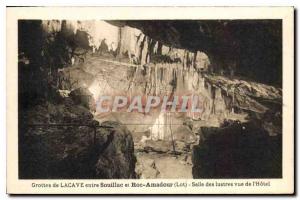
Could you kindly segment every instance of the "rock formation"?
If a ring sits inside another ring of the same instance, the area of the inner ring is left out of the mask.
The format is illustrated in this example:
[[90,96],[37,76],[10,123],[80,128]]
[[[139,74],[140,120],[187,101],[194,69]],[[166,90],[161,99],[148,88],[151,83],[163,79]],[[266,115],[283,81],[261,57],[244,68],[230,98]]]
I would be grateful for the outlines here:
[[193,177],[196,178],[282,178],[282,155],[281,148],[282,150],[281,136],[279,135],[271,137],[269,135],[260,125],[252,121],[246,123],[232,122],[221,128],[211,127],[202,127],[200,133],[200,145],[194,146],[192,159],[193,161]]
[[136,159],[134,155],[134,147],[132,137],[129,131],[121,124],[114,122],[106,122],[99,126],[99,122],[93,120],[93,116],[88,109],[81,105],[76,105],[71,98],[65,98],[63,102],[55,105],[49,102],[46,102],[23,112],[22,120],[19,133],[20,148],[19,155],[20,168],[19,170],[20,178],[39,179],[63,178],[67,179],[92,178],[102,179],[131,178],[135,178],[135,167]]
[[[137,148],[136,152],[173,155],[180,155],[179,157],[165,158],[173,164],[180,160],[189,160],[191,151],[193,151],[193,178],[270,177],[280,177],[281,165],[282,104],[281,69],[281,23],[275,20],[260,20],[251,22],[242,20],[200,21],[170,20],[150,21],[73,21],[59,20],[41,21],[19,21],[19,79],[20,129],[20,177],[25,178],[136,178],[135,171],[142,177],[164,177],[162,168],[158,169],[158,163],[164,163],[160,157],[156,160],[152,158],[141,164],[143,157],[135,170],[134,144]],[[168,118],[160,113],[142,114],[131,113],[130,117],[122,112],[118,115],[98,116],[95,107],[95,103],[100,95],[113,95],[116,94],[151,96],[167,95],[171,98],[176,95],[200,96],[202,111],[198,113],[188,112],[184,115],[176,113]],[[69,123],[79,125],[71,127],[39,127],[39,123]],[[138,126],[128,125],[126,129],[121,123],[140,122],[142,119],[145,123]],[[106,128],[99,128],[95,118],[103,124]],[[161,129],[160,123],[169,125]],[[103,119],[112,119],[104,123]],[[144,169],[149,172],[143,174]],[[182,165],[187,166],[187,161]]]

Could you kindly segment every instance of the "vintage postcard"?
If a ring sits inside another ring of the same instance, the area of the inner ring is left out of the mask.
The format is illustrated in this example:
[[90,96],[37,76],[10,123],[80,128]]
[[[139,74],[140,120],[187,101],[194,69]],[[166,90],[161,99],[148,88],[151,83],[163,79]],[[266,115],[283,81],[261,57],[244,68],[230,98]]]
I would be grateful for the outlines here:
[[12,194],[294,194],[294,7],[7,7],[7,193]]

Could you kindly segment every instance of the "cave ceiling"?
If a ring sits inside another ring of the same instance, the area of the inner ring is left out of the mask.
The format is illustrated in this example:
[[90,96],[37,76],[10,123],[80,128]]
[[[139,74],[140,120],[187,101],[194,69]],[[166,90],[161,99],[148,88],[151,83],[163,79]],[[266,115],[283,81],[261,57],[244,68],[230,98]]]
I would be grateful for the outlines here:
[[234,63],[237,67],[238,74],[264,83],[281,85],[282,63],[282,20],[271,19],[273,20],[129,20],[107,21],[109,23],[121,27],[125,25],[139,29],[146,35],[155,40],[159,41],[164,45],[188,50],[194,52],[201,51],[207,54],[214,65],[220,68],[227,68]]
[[200,50],[202,51],[211,52],[217,49],[222,49],[227,50],[238,48],[244,40],[261,39],[267,39],[272,41],[270,42],[277,42],[281,40],[281,21],[277,20],[204,20],[198,21],[200,20],[123,20],[121,21],[106,21],[114,25],[121,26],[126,25],[140,29],[144,34],[168,46],[172,46],[177,48],[188,49],[192,51]]

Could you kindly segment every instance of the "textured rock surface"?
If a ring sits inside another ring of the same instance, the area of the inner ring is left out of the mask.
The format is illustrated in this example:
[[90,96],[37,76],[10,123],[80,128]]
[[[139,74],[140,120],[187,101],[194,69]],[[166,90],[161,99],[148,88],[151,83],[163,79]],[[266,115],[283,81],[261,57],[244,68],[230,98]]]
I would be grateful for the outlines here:
[[131,179],[136,177],[135,170],[136,158],[134,155],[134,145],[132,137],[130,133],[126,127],[116,122],[105,122],[101,124],[104,126],[110,126],[114,128],[110,129],[104,129],[103,131],[99,131],[103,134],[106,135],[106,139],[105,143],[100,146],[100,154],[97,161],[96,166],[96,177],[108,178],[112,178],[123,179],[121,178]]
[[[23,113],[23,120],[27,121],[27,125],[20,126],[20,150],[19,154],[20,158],[20,178],[111,178],[135,178],[135,164],[136,160],[133,152],[134,148],[133,141],[130,132],[123,126],[115,122],[105,122],[103,125],[107,128],[93,128],[100,123],[93,120],[93,117],[87,109],[80,105],[75,105],[71,99],[67,99],[63,104],[55,105],[48,102],[42,105],[38,105]],[[73,124],[69,126],[28,126],[28,124],[39,124],[41,123],[60,124]]]
[[160,173],[157,168],[155,164],[155,160],[151,158],[144,156],[139,156],[139,154],[137,154],[138,162],[137,161],[136,172],[138,177],[142,179],[148,179],[155,178],[159,178]]
[[71,91],[69,95],[76,104],[78,104],[82,105],[91,111],[95,111],[96,109],[96,105],[95,100],[92,93],[86,88],[78,88],[76,89]]
[[138,177],[144,179],[153,179],[157,178],[166,179],[188,179],[192,178],[192,169],[191,156],[190,154],[174,155],[163,154],[151,153],[144,153],[140,152],[136,154],[138,159],[136,170]]
[[282,146],[281,141],[281,136],[272,137],[261,127],[253,122],[245,123],[233,122],[223,127],[219,128],[213,127],[206,127],[201,129],[199,145],[193,147],[193,177],[196,178],[273,178],[278,178],[282,177],[281,170],[281,150]]
[[250,110],[254,112],[263,113],[267,111],[268,107],[261,102],[267,101],[275,103],[281,105],[282,97],[282,93],[281,89],[276,87],[258,83],[254,82],[236,79],[230,79],[222,76],[204,75],[205,79],[207,82],[215,87],[220,88],[223,92],[223,94],[227,94],[227,96],[230,96],[233,100],[232,104],[237,107],[242,108],[240,109]]
[[162,43],[167,46],[190,50],[193,54],[192,58],[196,58],[195,53],[200,50],[206,53],[211,61],[212,67],[214,72],[221,74],[231,75],[232,73],[240,76],[247,77],[260,82],[279,85],[281,84],[282,61],[282,41],[281,43],[282,31],[280,20],[257,20],[253,21],[243,20],[203,20],[199,21],[195,20],[190,21],[180,20],[149,20],[145,21],[133,20],[123,21],[109,21],[113,24],[117,24],[126,25],[140,29],[146,35]]

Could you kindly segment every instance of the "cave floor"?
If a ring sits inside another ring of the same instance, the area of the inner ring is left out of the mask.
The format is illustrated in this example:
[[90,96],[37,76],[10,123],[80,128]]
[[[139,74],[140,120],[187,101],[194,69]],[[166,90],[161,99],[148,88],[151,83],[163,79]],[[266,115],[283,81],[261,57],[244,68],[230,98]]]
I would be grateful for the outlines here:
[[192,172],[191,152],[185,154],[179,155],[173,155],[165,153],[161,154],[161,153],[153,153],[136,152],[137,162],[136,168],[136,172],[139,176],[139,178],[146,179],[158,179],[156,178],[165,179],[193,179]]

